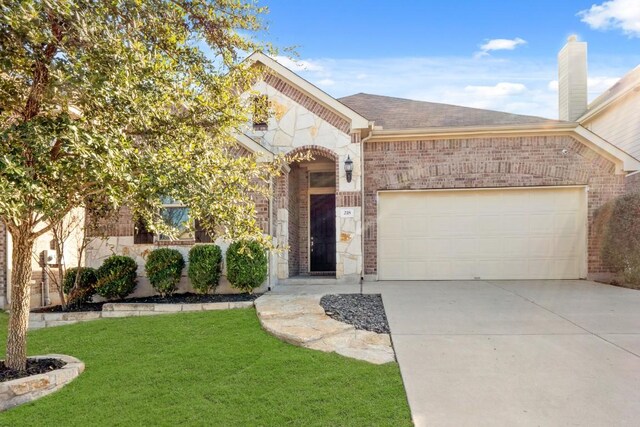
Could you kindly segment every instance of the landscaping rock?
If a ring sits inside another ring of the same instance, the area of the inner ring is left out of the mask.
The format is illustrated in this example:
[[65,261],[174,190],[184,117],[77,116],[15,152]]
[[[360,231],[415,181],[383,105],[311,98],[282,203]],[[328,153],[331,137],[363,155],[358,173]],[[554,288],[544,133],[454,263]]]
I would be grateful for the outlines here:
[[377,294],[339,294],[337,295],[325,295],[321,298],[320,303],[327,315],[336,320],[354,325],[356,329],[364,330],[388,335],[390,331],[381,295]]

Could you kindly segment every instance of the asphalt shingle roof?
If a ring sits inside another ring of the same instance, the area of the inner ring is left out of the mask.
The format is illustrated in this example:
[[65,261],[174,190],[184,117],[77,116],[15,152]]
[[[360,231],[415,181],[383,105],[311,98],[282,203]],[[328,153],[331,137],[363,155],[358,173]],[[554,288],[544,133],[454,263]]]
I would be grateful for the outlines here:
[[540,117],[514,114],[502,112],[437,103],[361,93],[337,99],[342,103],[366,118],[375,122],[375,126],[381,126],[385,129],[408,129],[438,127],[455,127],[530,124],[557,123],[558,121]]

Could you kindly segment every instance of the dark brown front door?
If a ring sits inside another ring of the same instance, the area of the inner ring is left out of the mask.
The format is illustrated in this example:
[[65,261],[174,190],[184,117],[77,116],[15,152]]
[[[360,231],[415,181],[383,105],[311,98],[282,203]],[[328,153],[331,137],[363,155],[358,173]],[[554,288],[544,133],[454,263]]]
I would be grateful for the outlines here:
[[310,195],[310,272],[331,272],[335,271],[336,257],[335,198],[335,194],[324,194],[320,195]]

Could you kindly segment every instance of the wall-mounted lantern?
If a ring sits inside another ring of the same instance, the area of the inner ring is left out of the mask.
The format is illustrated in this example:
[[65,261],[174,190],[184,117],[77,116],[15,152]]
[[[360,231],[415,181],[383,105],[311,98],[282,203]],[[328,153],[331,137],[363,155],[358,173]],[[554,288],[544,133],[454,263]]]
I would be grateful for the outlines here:
[[351,183],[352,178],[353,168],[353,162],[350,158],[350,156],[348,156],[344,163],[344,168],[346,175],[347,182]]

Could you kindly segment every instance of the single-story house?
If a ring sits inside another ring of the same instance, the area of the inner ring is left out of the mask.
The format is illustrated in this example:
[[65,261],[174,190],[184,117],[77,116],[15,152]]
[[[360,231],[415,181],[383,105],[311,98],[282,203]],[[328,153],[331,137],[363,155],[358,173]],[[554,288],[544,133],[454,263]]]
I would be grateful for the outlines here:
[[[335,99],[263,53],[254,53],[247,60],[266,67],[269,73],[253,87],[261,96],[245,94],[258,102],[268,101],[271,117],[247,125],[237,139],[243,150],[259,153],[267,159],[274,154],[312,152],[313,160],[291,164],[273,185],[272,199],[259,202],[257,214],[266,232],[289,247],[287,251],[270,254],[270,277],[264,288],[286,283],[325,282],[343,283],[372,280],[576,279],[600,277],[609,273],[599,257],[599,244],[593,225],[596,211],[608,201],[634,188],[640,167],[640,123],[636,117],[640,104],[640,73],[638,67],[590,105],[587,101],[586,44],[571,37],[559,55],[559,120],[361,93]],[[186,235],[179,241],[166,241],[135,226],[133,218],[124,208],[108,239],[96,239],[87,252],[87,265],[96,266],[111,253],[130,254],[142,265],[148,251],[161,245],[176,247],[186,253],[190,246],[204,240],[202,235]],[[166,208],[188,216],[188,207],[167,203]],[[136,295],[153,292],[142,276]],[[6,267],[0,291],[6,291]],[[190,289],[186,279],[181,289]]]

